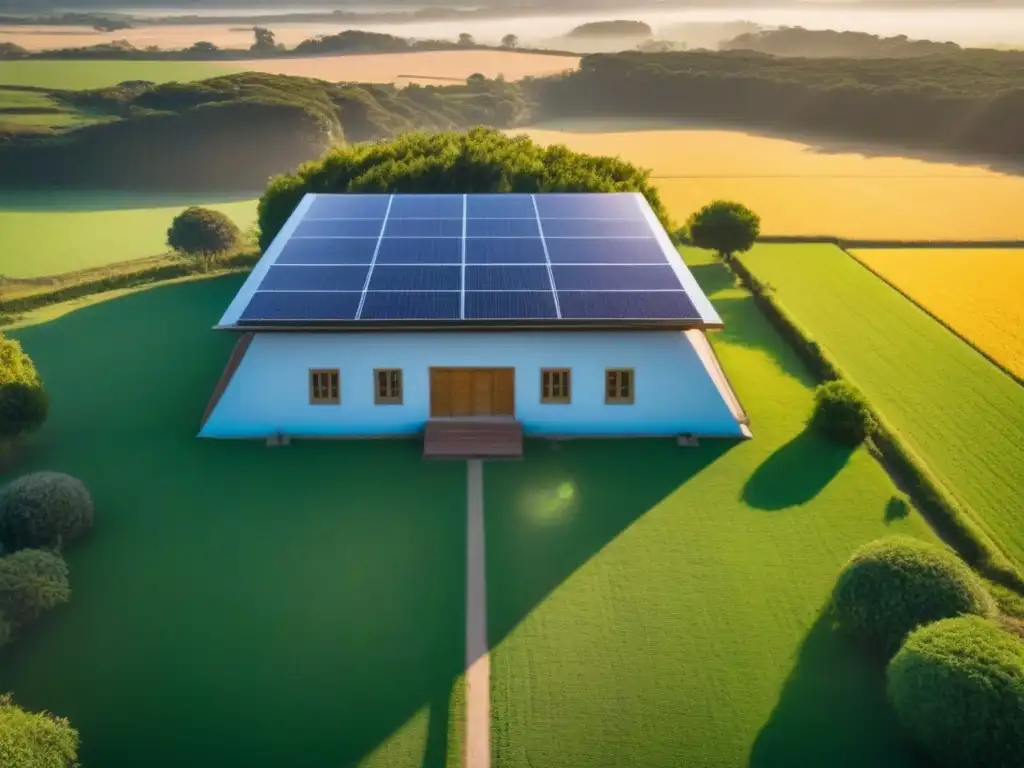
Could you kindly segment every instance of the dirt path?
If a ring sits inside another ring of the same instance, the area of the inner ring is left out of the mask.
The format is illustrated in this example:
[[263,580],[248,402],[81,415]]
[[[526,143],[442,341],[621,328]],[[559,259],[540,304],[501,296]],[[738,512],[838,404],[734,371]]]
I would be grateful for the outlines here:
[[476,458],[467,462],[467,582],[466,627],[467,700],[464,768],[490,768],[490,675],[486,623],[486,592],[482,462]]

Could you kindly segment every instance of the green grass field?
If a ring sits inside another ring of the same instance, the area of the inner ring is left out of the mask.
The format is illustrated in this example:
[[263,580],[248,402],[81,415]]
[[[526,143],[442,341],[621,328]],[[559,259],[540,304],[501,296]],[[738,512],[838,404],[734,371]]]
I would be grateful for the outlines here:
[[13,691],[22,705],[68,716],[83,735],[82,765],[109,768],[180,768],[185,765],[257,768],[363,765],[384,768],[455,768],[461,694],[453,683],[461,673],[464,651],[465,469],[463,464],[423,464],[416,442],[309,443],[278,451],[253,443],[197,441],[194,434],[233,339],[208,330],[241,283],[238,277],[149,290],[75,312],[16,334],[35,358],[52,395],[52,415],[17,472],[55,468],[84,478],[94,495],[98,523],[94,533],[68,552],[74,599],[0,654],[0,690]]
[[206,62],[101,60],[74,61],[59,60],[16,60],[12,61],[0,61],[0,85],[24,85],[58,89],[78,90],[106,87],[130,80],[147,80],[155,82],[192,81],[231,73],[240,70],[229,65]]
[[495,648],[492,664],[494,765],[498,768],[582,768],[592,766],[699,766],[787,768],[798,765],[883,767],[923,764],[897,730],[884,698],[881,670],[854,651],[819,615],[841,564],[859,544],[893,532],[930,536],[918,514],[891,520],[893,485],[864,449],[850,454],[801,431],[811,405],[811,378],[792,352],[765,322],[747,293],[731,286],[727,271],[698,252],[687,256],[724,319],[727,329],[714,337],[714,345],[752,419],[753,440],[733,447],[709,443],[694,451],[665,442],[532,444],[524,462],[487,465],[485,478],[488,560],[489,635]]
[[192,196],[138,193],[96,193],[63,191],[59,192],[0,192],[0,276],[27,278],[56,274],[158,255],[166,251],[166,231],[175,215],[190,204],[207,205],[228,214],[243,231],[256,221],[256,199],[203,201]]
[[1024,510],[1020,495],[1020,480],[1024,475],[1024,389],[986,359],[838,248],[827,245],[758,245],[742,259],[758,277],[776,287],[778,299],[828,352],[929,466],[1017,562],[1024,565]]
[[[92,535],[69,551],[74,599],[0,654],[0,690],[11,690],[22,705],[67,716],[82,733],[84,766],[176,768],[197,761],[221,768],[350,765],[390,768],[456,768],[459,762],[465,549],[465,465],[423,462],[417,441],[307,442],[272,451],[257,443],[197,441],[196,426],[233,341],[208,329],[242,282],[236,277],[149,289],[13,332],[37,361],[53,397],[51,416],[17,472],[49,468],[82,476],[95,495],[98,523]],[[738,446],[712,442],[687,450],[666,441],[528,442],[526,461],[485,466],[494,766],[501,768],[571,768],[595,765],[915,766],[920,764],[887,711],[880,669],[837,636],[820,614],[838,569],[856,545],[892,532],[931,536],[920,516],[893,517],[894,487],[867,452],[836,449],[802,431],[811,404],[809,375],[722,267],[696,252],[688,255],[728,325],[714,343],[751,416],[755,438]]]

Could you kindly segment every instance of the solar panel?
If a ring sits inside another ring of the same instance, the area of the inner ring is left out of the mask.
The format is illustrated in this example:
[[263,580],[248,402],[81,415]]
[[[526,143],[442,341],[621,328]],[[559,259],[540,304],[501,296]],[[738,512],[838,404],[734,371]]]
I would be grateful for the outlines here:
[[548,194],[419,195],[307,195],[275,239],[221,320],[221,326],[343,325],[477,321],[501,325],[558,327],[559,323],[604,327],[649,322],[652,327],[687,327],[722,323],[680,258],[647,202],[637,193],[588,194],[552,193]]

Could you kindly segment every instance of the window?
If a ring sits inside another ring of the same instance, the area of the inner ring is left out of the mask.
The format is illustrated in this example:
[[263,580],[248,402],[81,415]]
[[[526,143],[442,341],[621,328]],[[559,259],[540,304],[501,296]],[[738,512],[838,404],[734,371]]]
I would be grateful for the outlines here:
[[569,369],[542,369],[541,376],[541,403],[557,403],[566,404],[571,402],[571,378]]
[[606,369],[606,404],[632,404],[634,400],[634,369]]
[[340,404],[340,377],[338,369],[310,369],[310,404]]
[[375,398],[375,404],[402,404],[402,371],[398,369],[375,369],[374,374]]

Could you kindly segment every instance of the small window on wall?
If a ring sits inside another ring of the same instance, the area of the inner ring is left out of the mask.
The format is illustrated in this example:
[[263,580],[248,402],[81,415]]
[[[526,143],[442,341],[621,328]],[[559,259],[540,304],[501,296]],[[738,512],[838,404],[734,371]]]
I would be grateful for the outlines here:
[[340,404],[340,377],[338,369],[310,369],[310,404]]
[[569,369],[542,369],[541,403],[566,404],[571,403],[571,375]]
[[634,400],[634,369],[606,369],[606,404],[632,404]]
[[375,404],[402,404],[402,371],[398,369],[375,369],[374,373],[375,391]]

